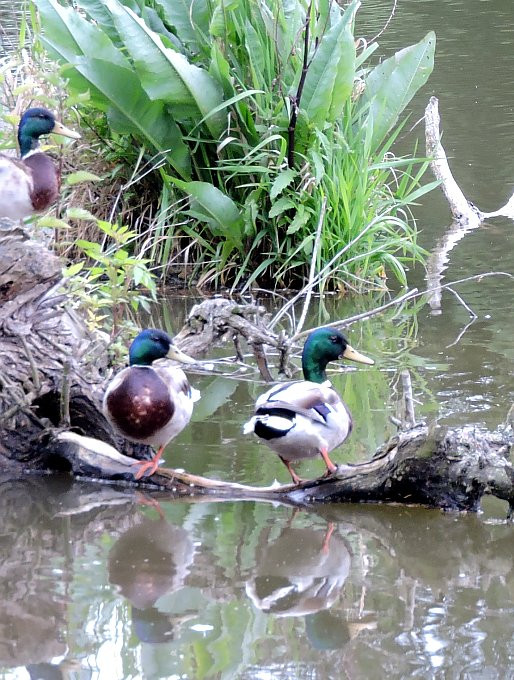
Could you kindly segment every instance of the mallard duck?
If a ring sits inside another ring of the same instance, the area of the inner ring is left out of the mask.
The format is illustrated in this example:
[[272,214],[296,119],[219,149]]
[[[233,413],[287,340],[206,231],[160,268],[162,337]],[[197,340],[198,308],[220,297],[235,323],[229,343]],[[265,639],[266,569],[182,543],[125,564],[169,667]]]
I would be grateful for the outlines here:
[[181,621],[191,618],[191,613],[180,615],[176,613],[169,614],[159,609],[158,601],[165,595],[170,595],[182,589],[193,562],[195,547],[189,532],[185,528],[169,524],[162,515],[158,521],[146,518],[139,524],[130,528],[118,539],[109,552],[108,563],[109,582],[119,587],[121,593],[131,604],[133,631],[141,641],[156,643],[173,641],[174,630]]
[[351,562],[351,554],[347,543],[338,533],[334,533],[335,526],[330,523],[324,532],[313,528],[284,528],[276,539],[270,541],[266,529],[260,536],[255,558],[256,564],[252,578],[245,583],[246,593],[256,607],[266,613],[271,613],[278,617],[285,617],[309,615],[329,608],[334,604],[350,572]]
[[67,128],[59,122],[51,112],[44,108],[30,108],[22,115],[18,128],[18,140],[20,151],[20,160],[0,153],[0,217],[6,217],[15,220],[26,217],[36,212],[44,210],[58,197],[60,185],[60,174],[52,159],[41,151],[37,150],[40,136],[52,133],[63,135],[75,139],[81,138],[79,134]]
[[194,363],[194,360],[177,348],[168,334],[158,329],[146,329],[139,333],[129,347],[129,365],[115,376],[108,386],[103,399],[103,413],[115,431],[128,440],[152,446],[157,452],[150,461],[138,461],[133,464],[138,466],[135,476],[136,479],[153,474],[156,470],[165,446],[184,429],[191,417],[194,403],[199,397],[199,392],[191,388],[187,379],[181,368],[170,365],[168,361],[158,361],[167,357],[183,363]]
[[342,333],[334,328],[323,328],[313,331],[308,337],[303,348],[302,359],[303,381],[296,381],[274,386],[256,400],[255,415],[244,425],[244,434],[253,432],[277,453],[291,475],[294,485],[302,481],[291,467],[291,462],[321,455],[329,475],[337,469],[328,456],[329,452],[344,442],[351,432],[352,420],[350,412],[328,380],[325,371],[328,363],[343,357],[363,364],[374,364],[373,360],[361,354],[351,347]]

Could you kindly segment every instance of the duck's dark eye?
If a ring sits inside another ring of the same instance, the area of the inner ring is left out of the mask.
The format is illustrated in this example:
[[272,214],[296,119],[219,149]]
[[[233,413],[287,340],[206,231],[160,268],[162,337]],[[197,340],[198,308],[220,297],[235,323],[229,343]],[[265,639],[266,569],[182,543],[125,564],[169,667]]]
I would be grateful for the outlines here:
[[338,336],[331,336],[330,339],[333,344],[337,344],[339,343],[339,339]]

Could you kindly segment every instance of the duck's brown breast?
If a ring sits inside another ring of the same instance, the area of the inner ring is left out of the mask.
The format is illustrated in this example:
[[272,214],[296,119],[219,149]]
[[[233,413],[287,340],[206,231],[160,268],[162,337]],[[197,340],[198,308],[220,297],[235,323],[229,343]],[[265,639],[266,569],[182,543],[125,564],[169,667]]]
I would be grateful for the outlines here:
[[128,439],[143,440],[150,438],[170,421],[174,413],[175,407],[170,397],[168,389],[160,377],[150,368],[132,367],[119,385],[107,395],[106,405],[113,423]]
[[34,153],[24,158],[23,163],[32,171],[33,188],[30,198],[35,211],[40,211],[45,209],[56,200],[59,194],[60,180],[59,174],[52,159],[44,153]]

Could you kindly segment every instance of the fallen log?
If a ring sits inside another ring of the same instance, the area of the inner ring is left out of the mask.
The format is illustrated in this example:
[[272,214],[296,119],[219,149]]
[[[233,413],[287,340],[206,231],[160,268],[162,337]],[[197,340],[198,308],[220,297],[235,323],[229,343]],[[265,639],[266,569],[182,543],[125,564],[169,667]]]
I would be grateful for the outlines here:
[[7,220],[0,220],[0,469],[40,469],[43,465],[38,452],[39,440],[54,429],[73,426],[86,434],[94,434],[129,454],[144,455],[146,447],[136,449],[133,445],[115,436],[99,409],[107,368],[107,337],[102,333],[89,331],[83,317],[74,311],[63,286],[62,261],[41,243],[31,238],[23,228]]
[[133,459],[122,455],[112,447],[96,440],[67,432],[58,434],[48,445],[48,460],[67,464],[70,471],[77,476],[124,484],[161,492],[167,497],[207,497],[211,500],[216,499],[266,500],[301,507],[337,502],[379,502],[426,506],[459,511],[478,511],[482,497],[488,494],[507,502],[509,517],[514,511],[514,469],[509,458],[514,439],[510,424],[494,433],[474,426],[450,428],[420,424],[401,431],[380,448],[370,461],[353,465],[340,465],[334,474],[294,485],[251,486],[202,477],[178,470],[161,468],[152,476],[135,484],[132,469]]

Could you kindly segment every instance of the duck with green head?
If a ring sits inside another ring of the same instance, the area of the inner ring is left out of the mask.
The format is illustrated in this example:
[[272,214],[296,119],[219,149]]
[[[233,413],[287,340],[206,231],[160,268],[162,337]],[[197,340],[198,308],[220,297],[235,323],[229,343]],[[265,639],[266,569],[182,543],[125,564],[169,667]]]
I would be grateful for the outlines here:
[[274,386],[256,400],[254,416],[244,425],[244,434],[253,432],[278,454],[296,485],[302,481],[291,466],[291,462],[321,456],[327,468],[327,474],[335,472],[337,468],[327,455],[346,440],[352,430],[352,417],[347,407],[327,379],[326,367],[329,362],[344,358],[366,364],[375,363],[351,347],[342,333],[334,328],[322,328],[314,331],[307,337],[302,354],[303,381],[296,381]]
[[23,218],[48,208],[58,197],[60,186],[60,174],[52,159],[45,153],[38,149],[40,136],[52,133],[63,135],[77,140],[80,135],[61,124],[50,111],[41,107],[28,109],[22,116],[18,128],[18,140],[20,151],[20,160],[0,153],[0,217],[6,217],[14,220]]
[[151,461],[138,461],[134,463],[138,468],[135,475],[136,479],[152,474],[156,471],[165,446],[184,429],[191,417],[194,403],[199,397],[199,392],[191,387],[182,369],[172,365],[164,359],[173,359],[182,363],[194,363],[194,359],[188,356],[175,346],[171,337],[165,332],[155,329],[146,329],[139,333],[133,341],[129,349],[129,366],[118,373],[107,387],[103,401],[103,412],[110,424],[117,433],[131,441],[152,446],[157,451]]

